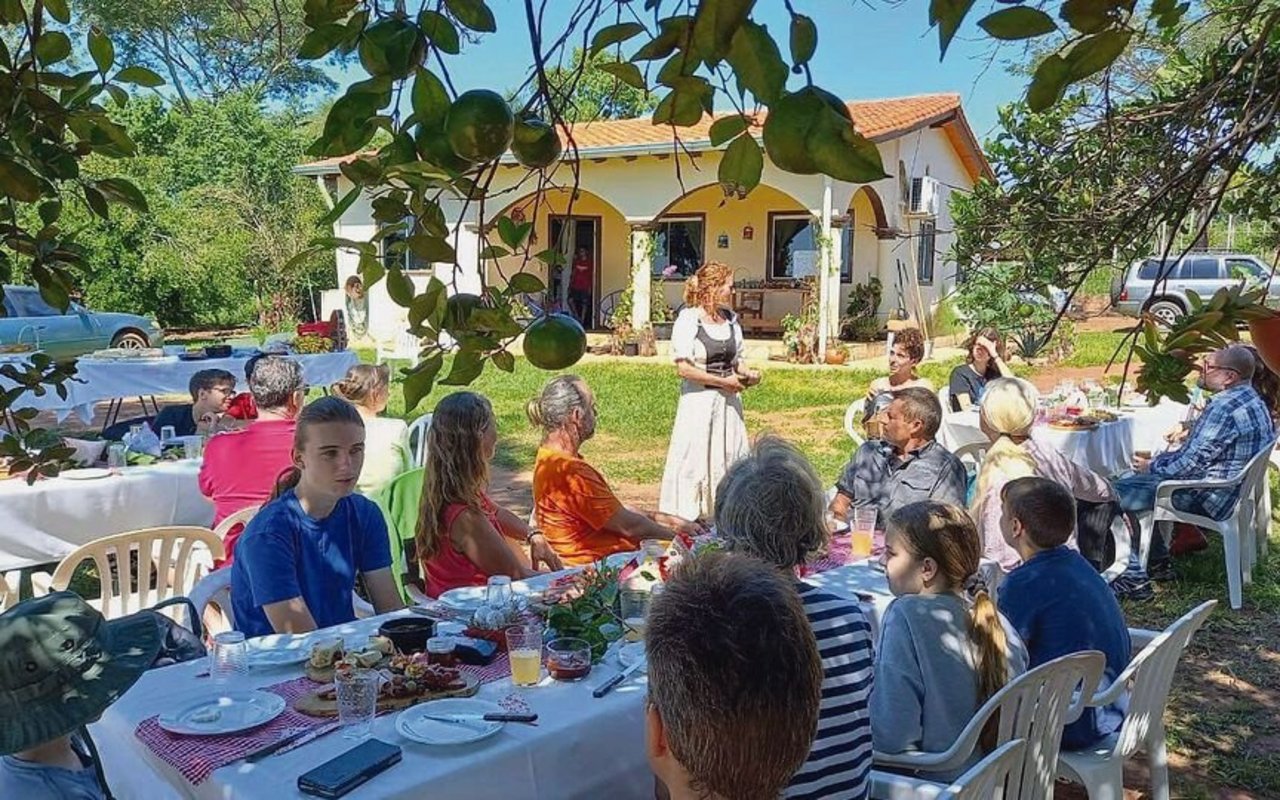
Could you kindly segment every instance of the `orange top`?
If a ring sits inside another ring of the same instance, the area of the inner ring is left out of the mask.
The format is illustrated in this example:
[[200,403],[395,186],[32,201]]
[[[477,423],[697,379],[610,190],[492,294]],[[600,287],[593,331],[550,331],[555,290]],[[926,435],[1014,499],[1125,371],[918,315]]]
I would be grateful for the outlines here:
[[539,447],[533,474],[533,491],[536,521],[549,542],[566,566],[590,564],[611,554],[635,549],[635,545],[624,537],[604,529],[604,525],[622,506],[598,471],[582,459],[557,450]]

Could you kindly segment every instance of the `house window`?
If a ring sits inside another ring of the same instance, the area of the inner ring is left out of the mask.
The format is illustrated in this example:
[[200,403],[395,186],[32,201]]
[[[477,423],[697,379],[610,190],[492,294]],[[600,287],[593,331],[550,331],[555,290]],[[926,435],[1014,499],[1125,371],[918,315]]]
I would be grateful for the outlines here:
[[393,248],[392,245],[406,240],[414,224],[414,220],[408,217],[400,223],[400,228],[384,237],[381,241],[381,249],[383,264],[388,268],[395,266],[405,271],[428,271],[432,270],[432,264],[406,248]]
[[841,252],[840,279],[842,283],[852,283],[854,236],[855,228],[854,223],[851,218],[849,223],[839,230],[841,241]]
[[918,237],[917,262],[917,282],[922,285],[932,285],[934,278],[934,272],[936,241],[935,222],[926,220],[921,222]]
[[794,279],[817,276],[819,264],[818,229],[812,217],[806,215],[781,215],[771,216],[770,246],[768,274],[771,279]]
[[665,217],[659,220],[653,236],[654,248],[651,264],[652,275],[661,275],[670,266],[675,266],[675,272],[669,277],[682,278],[693,274],[704,262],[704,218],[700,215],[687,217]]

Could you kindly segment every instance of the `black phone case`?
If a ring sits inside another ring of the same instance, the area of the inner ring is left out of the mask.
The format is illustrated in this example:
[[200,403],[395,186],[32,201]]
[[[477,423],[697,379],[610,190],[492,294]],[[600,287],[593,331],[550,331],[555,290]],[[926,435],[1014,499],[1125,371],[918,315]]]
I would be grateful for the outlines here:
[[341,797],[401,760],[402,752],[400,747],[375,739],[370,739],[301,775],[297,782],[299,790],[306,794],[324,798],[337,798]]

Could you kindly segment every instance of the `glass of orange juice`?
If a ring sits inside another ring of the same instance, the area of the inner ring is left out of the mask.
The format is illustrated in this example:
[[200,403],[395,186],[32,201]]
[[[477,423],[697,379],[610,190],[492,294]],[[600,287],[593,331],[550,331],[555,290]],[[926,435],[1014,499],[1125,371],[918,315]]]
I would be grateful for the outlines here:
[[505,633],[508,646],[508,656],[511,669],[512,681],[516,686],[534,686],[541,680],[542,654],[543,650],[542,643],[543,633],[540,625],[529,625],[508,628]]
[[849,516],[851,543],[851,558],[870,558],[872,551],[874,534],[877,517],[877,508],[869,506],[860,506],[852,509]]

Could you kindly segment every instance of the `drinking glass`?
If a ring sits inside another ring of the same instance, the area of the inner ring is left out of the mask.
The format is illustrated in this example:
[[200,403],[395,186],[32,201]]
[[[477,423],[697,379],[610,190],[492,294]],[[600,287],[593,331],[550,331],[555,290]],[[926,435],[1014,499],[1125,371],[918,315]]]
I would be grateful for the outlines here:
[[164,446],[172,440],[176,438],[176,430],[174,426],[170,425],[166,425],[161,427],[160,436],[161,445]]
[[542,643],[543,633],[540,625],[529,625],[508,628],[505,634],[508,646],[508,656],[511,669],[513,684],[517,686],[534,686],[541,680],[541,672],[543,647]]
[[121,443],[112,443],[107,450],[107,467],[113,469],[125,468],[127,462],[127,450],[125,445]]
[[877,517],[877,509],[869,506],[862,506],[852,509],[850,516],[851,530],[851,558],[869,558],[873,548],[874,534]]
[[343,728],[343,737],[350,739],[362,739],[369,736],[376,709],[379,687],[381,678],[377,671],[366,669],[354,669],[337,672],[334,677],[339,720]]
[[651,561],[655,563],[666,554],[667,547],[661,540],[655,539],[646,539],[641,541],[642,560]]
[[630,589],[624,589],[621,593],[621,611],[626,640],[631,642],[643,640],[646,623],[646,617],[652,592],[646,590]]
[[202,457],[203,443],[203,438],[198,436],[185,438],[183,443],[184,449],[184,457],[187,459],[198,459]]
[[486,605],[493,608],[505,608],[512,604],[513,597],[512,582],[510,577],[505,575],[496,575],[490,577],[487,582]]
[[228,631],[214,635],[213,646],[210,655],[210,674],[213,684],[224,685],[240,679],[248,673],[248,649],[244,633],[236,631]]

